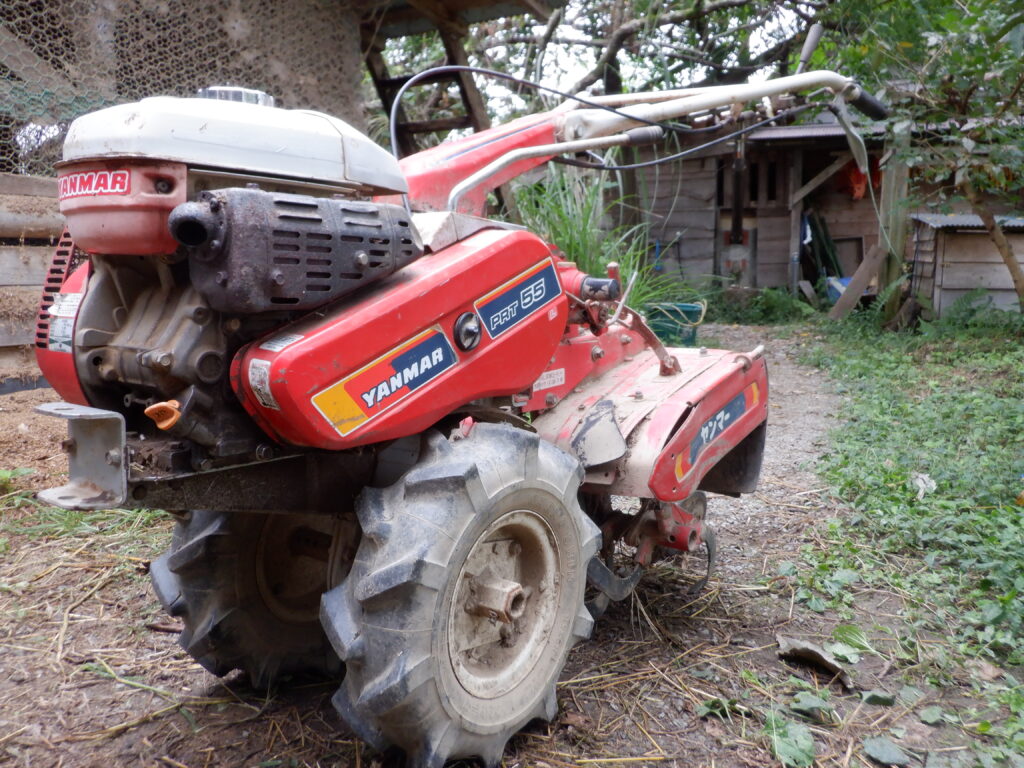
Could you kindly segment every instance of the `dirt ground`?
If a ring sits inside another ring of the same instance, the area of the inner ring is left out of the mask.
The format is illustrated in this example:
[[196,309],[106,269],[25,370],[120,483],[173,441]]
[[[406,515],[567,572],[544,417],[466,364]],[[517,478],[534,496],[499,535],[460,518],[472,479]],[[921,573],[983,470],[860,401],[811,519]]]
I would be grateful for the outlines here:
[[[884,650],[908,630],[901,625],[901,596],[863,590],[847,614],[814,613],[797,601],[791,581],[777,576],[780,561],[797,561],[802,545],[829,546],[824,520],[842,514],[813,470],[843,406],[822,375],[795,362],[801,346],[815,342],[810,334],[764,327],[702,327],[702,341],[745,351],[766,343],[772,387],[767,452],[759,491],[740,500],[713,498],[709,515],[720,539],[719,566],[708,588],[696,600],[685,595],[689,571],[673,561],[652,568],[632,597],[611,606],[596,626],[591,641],[574,649],[559,685],[559,715],[551,724],[535,723],[507,745],[503,766],[679,765],[688,767],[745,768],[775,765],[763,728],[772,711],[811,727],[819,766],[875,765],[861,752],[865,736],[887,736],[908,752],[912,766],[957,766],[967,743],[962,731],[923,724],[916,713],[926,703],[956,710],[955,687],[928,688],[921,672],[894,664],[886,654],[866,655],[848,667],[855,681],[852,691],[813,666],[783,662],[777,655],[777,634],[823,642],[837,623],[857,623]],[[389,768],[402,765],[397,755],[377,755],[344,729],[329,702],[336,683],[312,682],[267,694],[253,691],[234,675],[222,681],[201,670],[177,645],[175,621],[163,615],[148,585],[147,563],[168,545],[171,524],[160,517],[131,515],[103,519],[47,512],[29,502],[4,514],[0,534],[0,764],[20,766],[375,766]],[[64,426],[33,414],[30,407],[54,398],[50,389],[0,396],[0,469],[32,468],[35,474],[14,478],[21,487],[41,487],[59,478],[64,459],[57,448]],[[811,721],[786,708],[800,690],[826,698],[836,714]],[[862,702],[861,690],[899,691],[910,682],[925,698],[882,706]],[[729,710],[727,717],[701,717],[701,706],[717,700]]]

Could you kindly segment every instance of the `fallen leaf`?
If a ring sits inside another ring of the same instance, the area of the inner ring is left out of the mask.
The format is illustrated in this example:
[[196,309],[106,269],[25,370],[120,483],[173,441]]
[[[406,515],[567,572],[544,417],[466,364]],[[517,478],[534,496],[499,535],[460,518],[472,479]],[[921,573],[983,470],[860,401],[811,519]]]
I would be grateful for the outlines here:
[[905,685],[899,690],[898,697],[901,702],[908,705],[912,705],[924,697],[924,693],[919,689],[913,686]]
[[998,667],[982,659],[976,659],[968,662],[967,666],[973,675],[985,681],[990,682],[994,681],[1000,678],[1004,675],[1004,671]]
[[791,710],[819,721],[827,723],[833,721],[833,709],[825,700],[806,691],[801,691],[795,695],[793,700],[789,705]]
[[921,721],[929,725],[937,725],[943,722],[944,717],[944,713],[941,707],[937,706],[931,706],[923,709],[918,712],[919,718]]
[[876,690],[862,692],[861,697],[864,703],[877,706],[892,706],[895,702],[895,696],[884,691]]
[[592,723],[589,717],[582,713],[574,711],[567,711],[561,718],[561,725],[568,727],[573,727],[579,729],[585,729],[590,727]]
[[829,643],[824,646],[825,650],[832,654],[837,660],[855,664],[860,661],[860,654],[858,649],[842,642]]
[[818,667],[837,677],[845,688],[852,689],[854,685],[849,674],[843,666],[829,653],[817,644],[804,640],[777,635],[777,641],[779,646],[778,655],[782,658],[804,662]]
[[779,717],[772,713],[767,717],[764,732],[769,737],[773,754],[784,765],[793,768],[807,768],[813,764],[815,757],[815,751],[813,735],[808,727],[800,723],[791,722]]
[[869,737],[863,741],[863,747],[865,754],[877,763],[887,766],[905,766],[910,764],[911,758],[891,740],[883,736]]

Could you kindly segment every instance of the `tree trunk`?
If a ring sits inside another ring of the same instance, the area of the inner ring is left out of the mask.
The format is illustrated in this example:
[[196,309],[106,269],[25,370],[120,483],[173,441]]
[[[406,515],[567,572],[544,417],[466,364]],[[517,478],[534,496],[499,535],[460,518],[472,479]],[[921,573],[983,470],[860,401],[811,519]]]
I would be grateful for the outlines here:
[[992,212],[969,179],[965,179],[960,182],[960,186],[975,213],[980,217],[991,239],[1009,270],[1018,299],[1019,309],[1024,314],[1024,271],[1017,259],[1012,247],[1005,234]]

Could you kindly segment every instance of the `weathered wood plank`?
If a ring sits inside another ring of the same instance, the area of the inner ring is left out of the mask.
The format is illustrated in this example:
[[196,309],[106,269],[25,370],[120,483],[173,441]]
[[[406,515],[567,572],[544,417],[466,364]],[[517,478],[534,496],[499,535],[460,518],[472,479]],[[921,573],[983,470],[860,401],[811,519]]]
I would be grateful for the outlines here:
[[[936,311],[940,317],[958,299],[970,292],[970,289],[952,289],[944,287],[937,289]],[[1012,290],[993,290],[988,294],[995,308],[1015,311],[1019,309],[1019,303],[1016,293]]]
[[969,289],[982,288],[992,290],[1013,290],[1013,285],[1009,272],[1004,263],[992,264],[966,263],[951,263],[947,261],[943,270],[942,283],[943,290],[954,289]]
[[758,287],[762,288],[773,287],[785,287],[788,285],[789,273],[789,266],[788,262],[776,264],[759,262],[757,278],[758,280]]
[[829,319],[841,319],[847,315],[859,301],[865,289],[873,278],[877,276],[880,268],[887,254],[885,249],[875,245],[869,251],[851,279],[846,289],[829,313]]
[[29,344],[34,340],[34,328],[41,291],[40,287],[0,287],[0,347],[5,347]]
[[36,363],[35,356],[30,346],[13,346],[11,347],[0,347],[0,382],[13,380],[29,382],[38,379],[41,375]]
[[830,178],[852,159],[852,154],[846,151],[832,163],[816,175],[809,181],[798,189],[791,193],[789,202],[791,207],[803,199]]
[[54,248],[50,246],[0,246],[0,286],[41,286],[43,282],[52,257]]
[[818,296],[810,282],[806,280],[798,280],[798,286],[800,291],[808,301],[813,308],[819,309],[820,305],[820,300]]
[[0,173],[0,195],[16,195],[57,198],[58,188],[56,178],[18,174]]
[[[944,255],[946,264],[962,263],[967,264],[997,264],[1006,266],[986,232],[980,232],[960,233],[948,232],[943,235],[945,243]],[[1024,235],[1018,234],[1008,234],[1007,238],[1020,262],[1024,263]]]
[[9,239],[26,238],[58,237],[63,230],[64,222],[58,210],[58,203],[56,199],[41,197],[0,194],[0,237]]

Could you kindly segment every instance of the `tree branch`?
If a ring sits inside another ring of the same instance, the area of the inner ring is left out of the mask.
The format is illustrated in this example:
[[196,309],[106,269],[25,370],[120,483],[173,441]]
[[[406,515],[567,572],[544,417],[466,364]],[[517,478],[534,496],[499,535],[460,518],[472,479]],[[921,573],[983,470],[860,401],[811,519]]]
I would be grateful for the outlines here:
[[[623,46],[629,39],[648,25],[648,19],[640,18],[625,22],[609,35],[608,44],[592,69],[571,87],[570,92],[574,93],[584,90],[600,78],[605,68],[615,57]],[[708,3],[698,0],[689,9],[669,12],[662,15],[654,22],[654,26],[660,27],[672,24],[679,24],[701,18],[716,11],[745,6],[749,0],[718,0]]]

